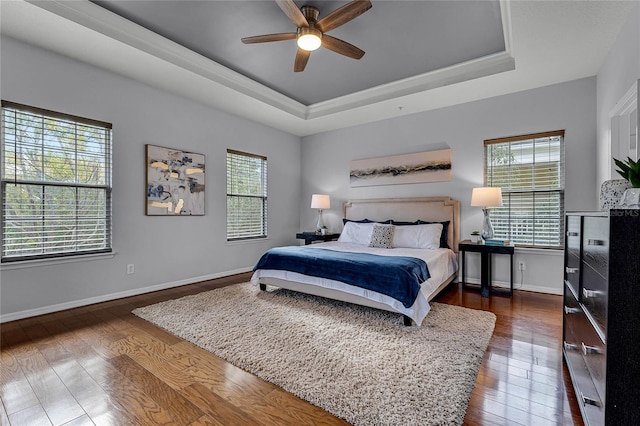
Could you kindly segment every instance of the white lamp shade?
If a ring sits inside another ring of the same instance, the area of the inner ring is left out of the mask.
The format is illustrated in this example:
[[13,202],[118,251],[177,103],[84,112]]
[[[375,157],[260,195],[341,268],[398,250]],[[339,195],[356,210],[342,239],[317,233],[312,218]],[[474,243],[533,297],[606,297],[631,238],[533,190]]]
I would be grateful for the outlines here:
[[330,199],[329,195],[323,194],[313,194],[312,197],[311,204],[311,208],[324,210],[325,209],[329,209],[330,207]]
[[485,208],[490,207],[497,207],[502,206],[502,197],[501,188],[495,187],[481,187],[479,188],[473,188],[472,193],[471,202],[471,206],[476,206]]

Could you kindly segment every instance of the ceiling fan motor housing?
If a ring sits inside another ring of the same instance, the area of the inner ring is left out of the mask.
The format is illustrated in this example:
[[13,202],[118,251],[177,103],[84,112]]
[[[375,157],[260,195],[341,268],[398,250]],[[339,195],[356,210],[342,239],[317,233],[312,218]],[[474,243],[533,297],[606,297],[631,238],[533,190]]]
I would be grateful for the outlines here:
[[316,23],[319,15],[319,10],[315,7],[307,5],[301,6],[301,10],[303,14],[310,26]]

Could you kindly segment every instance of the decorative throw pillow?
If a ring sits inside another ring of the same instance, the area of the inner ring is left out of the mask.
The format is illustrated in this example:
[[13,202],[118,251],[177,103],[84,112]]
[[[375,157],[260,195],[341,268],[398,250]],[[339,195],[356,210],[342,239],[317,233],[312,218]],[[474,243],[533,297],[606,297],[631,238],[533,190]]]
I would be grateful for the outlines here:
[[392,244],[395,226],[391,225],[382,225],[374,224],[370,242],[369,243],[368,247],[384,248],[388,249],[392,248]]

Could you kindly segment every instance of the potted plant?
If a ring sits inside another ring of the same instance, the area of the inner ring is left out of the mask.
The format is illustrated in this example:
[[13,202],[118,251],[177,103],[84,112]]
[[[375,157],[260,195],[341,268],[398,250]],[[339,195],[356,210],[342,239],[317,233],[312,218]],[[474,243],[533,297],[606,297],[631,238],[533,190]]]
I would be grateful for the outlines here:
[[629,156],[626,162],[614,158],[613,160],[619,169],[615,171],[619,174],[631,184],[633,188],[640,188],[640,161],[633,161]]
[[475,230],[470,233],[472,242],[476,243],[479,242],[480,235],[480,231],[476,230]]
[[615,171],[631,184],[632,188],[626,189],[618,205],[623,208],[640,208],[640,161],[635,161],[628,157],[626,162],[614,158],[613,159],[618,169]]

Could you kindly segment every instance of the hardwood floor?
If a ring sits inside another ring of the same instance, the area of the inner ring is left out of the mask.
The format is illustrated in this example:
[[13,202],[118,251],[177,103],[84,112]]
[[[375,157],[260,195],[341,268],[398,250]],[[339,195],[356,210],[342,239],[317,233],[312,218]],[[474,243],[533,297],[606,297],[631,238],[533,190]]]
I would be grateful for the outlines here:
[[465,425],[505,425],[509,424],[536,425],[554,424],[571,425],[582,425],[579,409],[561,354],[562,340],[562,297],[531,292],[515,291],[513,297],[493,295],[489,298],[481,298],[478,292],[462,290],[456,286],[448,289],[436,299],[439,302],[490,311],[496,314],[497,318],[495,329],[481,367],[465,418]]
[[[226,362],[215,356],[162,330],[131,314],[133,308],[248,280],[248,273],[225,278],[2,324],[0,356],[0,425],[151,425],[166,424],[189,425],[345,425],[343,421]],[[496,328],[483,361],[464,422],[468,425],[581,425],[578,407],[561,360],[562,297],[516,291],[513,297],[496,296],[483,300],[476,291],[464,291],[453,285],[438,298],[439,302],[492,311],[497,315]]]

